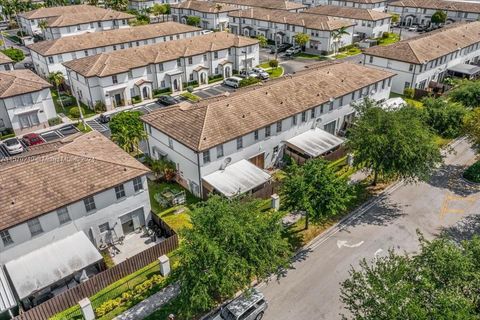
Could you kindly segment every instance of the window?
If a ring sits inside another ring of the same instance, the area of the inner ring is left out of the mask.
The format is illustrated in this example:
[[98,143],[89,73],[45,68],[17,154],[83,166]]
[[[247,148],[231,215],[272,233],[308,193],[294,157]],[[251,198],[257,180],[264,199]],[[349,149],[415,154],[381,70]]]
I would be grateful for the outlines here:
[[13,241],[10,235],[8,230],[3,230],[5,231],[0,231],[0,237],[2,240],[4,246],[7,246],[13,244]]
[[271,134],[271,130],[270,126],[266,126],[268,127],[265,127],[265,137],[270,137]]
[[355,92],[356,91],[352,92],[351,99],[354,100],[355,100]]
[[100,21],[98,21],[97,24],[98,27],[102,27],[102,25]]
[[81,26],[79,25],[77,25],[76,29],[77,27],[77,31],[80,31],[81,30]]
[[369,59],[369,63],[373,63],[373,61],[374,57],[372,56],[370,56]]
[[169,138],[168,138],[168,144],[171,149],[173,149],[174,148],[173,143],[173,139]]
[[192,81],[194,80],[194,75],[192,72],[189,77],[189,80]]
[[223,157],[224,155],[223,145],[219,145],[216,147],[217,153],[217,158]]
[[188,60],[189,65],[193,64],[193,58],[191,57],[189,57]]
[[144,189],[143,186],[142,178],[140,177],[136,177],[138,178],[133,179],[134,191],[137,192]]
[[296,125],[297,123],[297,115],[293,115],[292,118],[292,125]]
[[203,159],[203,163],[205,164],[210,162],[210,151],[208,150],[206,151],[204,151],[202,155]]
[[410,88],[411,87],[410,82],[405,82],[404,87],[404,89]]
[[116,186],[115,189],[116,198],[119,199],[124,198],[126,195],[125,191],[124,186],[123,184]]
[[336,121],[333,121],[325,125],[324,126],[324,130],[330,133],[331,134],[335,134],[336,125]]
[[340,108],[343,104],[343,97],[344,96],[340,97],[339,102],[339,103]]
[[205,53],[203,56],[203,61],[207,61],[207,56]]
[[216,50],[214,53],[214,59],[218,59],[218,53]]
[[413,63],[412,65],[411,63],[409,66],[409,71],[413,71],[414,67]]
[[69,213],[67,207],[64,207],[57,210],[57,214],[60,224],[63,224],[70,221],[71,219],[69,215]]
[[177,59],[177,67],[181,67],[182,63],[181,65],[181,59]]
[[301,116],[301,120],[302,122],[306,122],[307,115],[305,110],[304,112],[302,112]]
[[276,124],[276,131],[277,133],[282,131],[282,121],[278,121]]
[[83,200],[85,207],[86,211],[89,212],[90,212],[96,209],[95,201],[93,196],[89,196],[91,197],[86,198]]
[[29,106],[33,104],[33,98],[31,94],[23,94],[25,95],[15,96],[14,98],[14,102],[16,106]]
[[90,28],[93,29],[94,27],[94,25],[92,21],[90,24]]
[[163,63],[159,63],[158,65],[159,71],[164,71],[164,68]]
[[315,108],[312,108],[311,111],[311,118],[315,118]]
[[48,61],[51,65],[52,63],[53,65],[54,61],[53,57],[48,57]]
[[242,149],[243,147],[243,139],[242,137],[238,137],[236,142],[237,144],[237,150]]
[[109,224],[107,221],[106,223],[104,223],[98,226],[99,228],[100,233],[102,233],[106,232],[110,229]]
[[259,138],[259,132],[260,131],[256,130],[254,132],[254,139],[256,142]]
[[113,84],[117,84],[118,82],[117,76],[115,74],[114,76],[113,74],[112,79]]
[[130,70],[128,73],[128,77],[129,79],[133,79],[133,72]]
[[331,101],[329,105],[329,111],[332,111],[334,108],[334,101]]
[[24,114],[19,115],[19,119],[20,125],[22,129],[36,126],[40,124],[37,112],[36,110],[35,112]]
[[123,49],[125,49],[125,45],[124,44],[120,44],[120,48]]
[[32,237],[36,235],[41,234],[43,231],[39,219],[37,218],[38,219],[33,219],[28,221],[27,224],[30,231]]

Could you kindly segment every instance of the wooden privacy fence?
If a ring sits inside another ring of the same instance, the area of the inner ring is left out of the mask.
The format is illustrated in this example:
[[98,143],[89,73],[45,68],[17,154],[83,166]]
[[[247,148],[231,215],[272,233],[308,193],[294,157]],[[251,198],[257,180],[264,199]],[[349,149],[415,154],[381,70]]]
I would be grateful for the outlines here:
[[133,256],[113,267],[95,275],[91,278],[75,287],[68,290],[25,312],[15,317],[14,320],[44,320],[77,304],[81,300],[87,297],[90,297],[111,284],[157,260],[161,256],[166,254],[174,250],[178,247],[178,235],[171,228],[155,215],[153,214],[154,219],[165,231],[167,237],[164,241]]

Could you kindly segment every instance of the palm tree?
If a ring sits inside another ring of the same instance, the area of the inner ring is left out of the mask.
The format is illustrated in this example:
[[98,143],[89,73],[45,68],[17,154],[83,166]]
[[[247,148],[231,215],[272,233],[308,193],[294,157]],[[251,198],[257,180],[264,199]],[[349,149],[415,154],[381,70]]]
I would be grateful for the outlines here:
[[132,130],[133,128],[129,126],[128,128],[123,128],[123,129],[112,134],[111,139],[121,147],[125,151],[131,153],[138,149],[139,144],[141,140],[147,139],[147,135],[145,131],[144,131],[142,126],[142,130]]
[[57,93],[57,101],[59,101],[64,112],[65,110],[61,97],[60,98],[59,86],[64,83],[65,79],[63,73],[60,71],[56,71],[58,72],[53,72],[49,74],[48,79],[50,82],[51,83],[55,85]]
[[5,40],[5,36],[9,35],[8,34],[8,33],[4,31],[0,31],[0,35],[2,43],[3,49],[7,49],[6,41]]
[[44,19],[42,20],[38,23],[38,27],[42,30],[43,37],[44,39],[46,38],[45,33],[46,28],[48,28],[48,24],[47,20]]
[[347,27],[344,26],[339,29],[332,32],[332,36],[334,44],[334,54],[336,54],[338,50],[338,46],[342,36],[351,34],[347,31]]

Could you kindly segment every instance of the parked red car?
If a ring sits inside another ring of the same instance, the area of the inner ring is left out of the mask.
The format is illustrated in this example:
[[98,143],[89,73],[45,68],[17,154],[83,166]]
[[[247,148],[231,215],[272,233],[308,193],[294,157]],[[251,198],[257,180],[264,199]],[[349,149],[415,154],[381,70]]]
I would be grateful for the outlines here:
[[30,133],[23,136],[22,140],[27,146],[31,146],[41,144],[45,142],[38,134],[34,133]]

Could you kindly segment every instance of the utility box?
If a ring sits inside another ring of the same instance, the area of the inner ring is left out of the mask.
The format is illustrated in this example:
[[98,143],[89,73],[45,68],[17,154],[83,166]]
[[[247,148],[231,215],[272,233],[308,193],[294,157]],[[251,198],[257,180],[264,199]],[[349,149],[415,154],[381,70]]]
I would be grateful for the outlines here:
[[278,194],[274,194],[272,195],[271,196],[271,208],[272,208],[276,211],[278,211],[280,208],[280,198]]
[[167,277],[170,272],[171,271],[170,266],[169,258],[165,255],[162,255],[162,256],[158,258],[160,266],[160,272],[163,277]]
[[79,303],[81,310],[83,316],[85,320],[94,320],[95,318],[95,314],[89,298],[83,298]]

